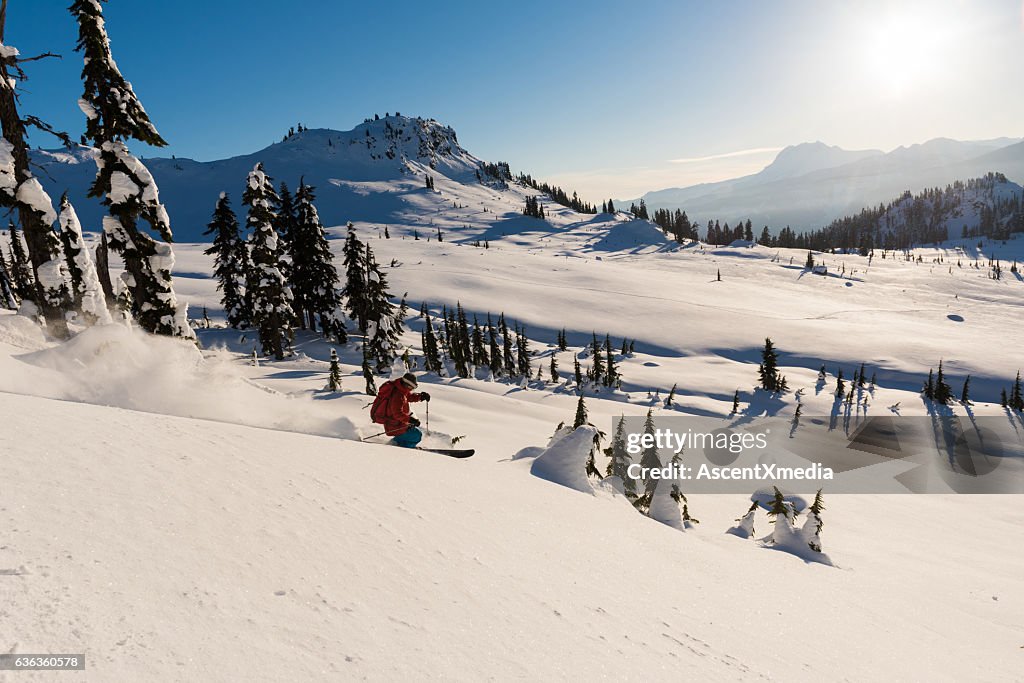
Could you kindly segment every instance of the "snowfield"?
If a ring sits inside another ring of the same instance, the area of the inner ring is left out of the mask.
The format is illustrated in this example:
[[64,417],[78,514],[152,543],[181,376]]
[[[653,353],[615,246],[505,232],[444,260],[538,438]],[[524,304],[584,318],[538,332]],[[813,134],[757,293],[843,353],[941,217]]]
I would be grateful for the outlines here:
[[[620,414],[699,415],[727,422],[738,389],[741,419],[762,415],[827,415],[834,408],[835,373],[850,377],[863,361],[878,384],[857,414],[925,415],[920,386],[940,359],[955,393],[970,373],[974,415],[1007,416],[997,397],[1024,364],[1024,281],[1008,265],[1024,259],[1024,240],[951,242],[905,255],[815,254],[826,275],[803,271],[806,252],[737,245],[673,244],[654,225],[620,214],[581,215],[544,200],[547,222],[521,215],[529,188],[475,182],[471,158],[459,147],[451,164],[404,159],[404,171],[332,177],[334,208],[353,200],[358,234],[371,245],[396,297],[408,292],[410,328],[402,340],[419,359],[422,303],[434,313],[460,302],[471,320],[500,314],[527,327],[535,371],[556,356],[562,381],[517,383],[423,375],[420,386],[432,394],[427,446],[476,448],[468,461],[388,447],[370,422],[355,343],[337,348],[342,364],[342,392],[325,392],[331,345],[300,331],[290,359],[252,362],[255,332],[226,329],[205,244],[175,244],[175,292],[197,323],[201,348],[112,325],[95,327],[58,346],[25,317],[0,312],[0,623],[0,652],[85,652],[88,665],[80,680],[582,680],[667,680],[690,676],[708,680],[1020,680],[1024,665],[1024,509],[1021,495],[830,495],[826,488],[822,545],[834,567],[758,544],[772,529],[763,510],[755,512],[752,539],[726,533],[751,506],[746,495],[689,495],[690,527],[638,515],[611,484],[593,484],[574,469],[590,431],[547,449],[558,424],[572,421],[578,396],[564,383],[593,334],[635,341],[635,352],[619,358],[623,389],[585,396],[591,423],[608,434]],[[764,337],[772,337],[791,392],[775,398],[753,389]],[[0,681],[54,680],[46,674],[0,672]],[[1001,281],[989,278],[989,257],[1005,265]],[[329,133],[307,130],[305,139],[324,145]],[[558,352],[554,339],[565,328],[570,349]],[[302,149],[283,142],[276,151],[301,158]],[[337,256],[345,226],[330,228]],[[662,403],[675,384],[675,406]]]
[[[3,393],[0,410],[20,417],[1,434],[4,536],[0,553],[1,639],[7,652],[71,651],[88,653],[88,680],[312,680],[429,678],[448,679],[664,679],[693,675],[715,679],[1018,680],[1024,588],[1019,561],[1021,511],[1010,499],[961,496],[836,496],[830,499],[823,538],[840,568],[809,564],[723,532],[747,507],[743,497],[703,496],[692,503],[702,523],[684,534],[633,513],[621,499],[589,496],[537,479],[505,453],[486,450],[468,462],[347,441]],[[6,673],[6,680],[33,680],[32,675]]]

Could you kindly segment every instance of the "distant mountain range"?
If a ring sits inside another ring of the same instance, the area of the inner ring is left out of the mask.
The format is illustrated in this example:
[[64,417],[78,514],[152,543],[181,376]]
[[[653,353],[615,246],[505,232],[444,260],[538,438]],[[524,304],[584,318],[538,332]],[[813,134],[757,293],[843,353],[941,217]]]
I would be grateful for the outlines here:
[[[318,208],[325,225],[339,225],[349,221],[400,222],[406,212],[416,209],[395,193],[398,186],[412,188],[427,173],[441,174],[457,183],[476,184],[483,162],[460,145],[455,130],[434,120],[396,115],[366,120],[351,130],[304,129],[255,153],[206,162],[183,158],[148,158],[144,160],[157,181],[161,198],[168,208],[176,241],[201,241],[220,191],[228,191],[238,212],[242,211],[239,201],[247,174],[258,161],[277,182],[284,181],[294,189],[300,178],[318,188]],[[643,196],[650,212],[657,208],[683,208],[695,222],[752,220],[757,229],[766,224],[775,232],[788,225],[797,231],[819,229],[834,220],[889,201],[907,191],[915,192],[999,171],[1012,181],[1024,183],[1024,143],[1021,139],[1001,138],[966,142],[942,138],[885,153],[879,150],[846,150],[819,142],[788,146],[761,172],[732,180],[650,192]],[[54,199],[67,191],[87,231],[99,230],[105,210],[98,201],[85,197],[96,172],[91,149],[81,147],[31,152],[41,182]],[[630,200],[616,202],[620,209],[628,208]]]
[[[1014,182],[1024,182],[1024,143],[1021,138],[1003,138],[979,141],[959,141],[939,137],[922,144],[899,148],[887,153],[877,150],[850,151],[818,142],[801,144],[784,148],[769,166],[756,174],[719,182],[650,192],[642,196],[649,209],[684,209],[692,220],[704,222],[711,219],[733,222],[749,219],[757,226],[768,225],[774,232],[788,225],[798,231],[821,228],[836,219],[888,201],[906,191],[916,192],[933,187],[943,187],[954,181],[980,177],[989,172],[1001,172]],[[616,202],[623,209],[639,199]]]

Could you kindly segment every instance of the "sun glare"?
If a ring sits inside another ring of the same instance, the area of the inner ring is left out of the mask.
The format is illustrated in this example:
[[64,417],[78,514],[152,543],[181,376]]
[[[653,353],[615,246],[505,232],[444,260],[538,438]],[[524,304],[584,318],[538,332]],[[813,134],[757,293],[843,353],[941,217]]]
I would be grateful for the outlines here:
[[932,15],[923,12],[886,18],[866,32],[864,47],[867,77],[881,89],[891,95],[898,96],[927,81],[942,69],[943,45],[949,32],[949,26]]

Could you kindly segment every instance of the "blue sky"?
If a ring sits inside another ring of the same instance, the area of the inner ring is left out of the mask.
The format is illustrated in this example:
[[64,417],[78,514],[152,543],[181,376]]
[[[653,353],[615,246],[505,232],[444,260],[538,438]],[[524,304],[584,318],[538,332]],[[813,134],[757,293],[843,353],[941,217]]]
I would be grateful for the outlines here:
[[[348,129],[374,113],[395,112],[433,117],[455,127],[463,144],[481,158],[511,161],[513,168],[571,186],[589,198],[637,196],[642,191],[734,176],[758,170],[783,146],[816,139],[848,148],[890,148],[942,136],[965,139],[1024,135],[1024,89],[1019,86],[1024,54],[1024,11],[1021,0],[903,2],[859,1],[609,2],[359,2],[239,0],[152,2],[113,0],[104,6],[115,57],[170,146],[163,153],[206,160],[254,151],[280,138],[290,124]],[[65,58],[31,64],[23,108],[78,136],[84,125],[78,108],[80,56],[72,51],[77,29],[65,9],[71,0],[10,0],[6,39],[26,56],[51,49]],[[32,142],[52,146],[37,135]]]

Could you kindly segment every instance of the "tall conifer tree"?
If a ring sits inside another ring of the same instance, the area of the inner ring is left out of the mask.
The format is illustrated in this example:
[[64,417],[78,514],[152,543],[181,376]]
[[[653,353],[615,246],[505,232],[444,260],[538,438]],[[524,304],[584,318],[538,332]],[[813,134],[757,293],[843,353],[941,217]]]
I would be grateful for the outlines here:
[[609,458],[606,472],[606,476],[617,476],[622,482],[625,495],[632,500],[637,497],[635,480],[627,474],[632,460],[627,450],[624,432],[625,428],[624,416],[620,416],[609,448],[604,451]]
[[292,293],[280,268],[279,242],[277,233],[273,227],[273,206],[277,198],[271,179],[264,172],[260,163],[250,173],[242,201],[248,207],[247,228],[252,231],[250,240],[251,267],[248,274],[247,289],[252,312],[252,323],[258,330],[263,353],[281,359],[290,348],[292,339],[291,323],[295,316],[292,307]]
[[433,322],[427,309],[425,303],[420,311],[423,318],[422,345],[424,356],[424,362],[425,370],[440,375],[442,366],[436,335],[433,328]]
[[203,253],[214,256],[214,274],[218,281],[218,288],[221,292],[221,299],[229,327],[240,328],[249,326],[251,315],[245,295],[246,289],[245,285],[249,259],[248,248],[240,234],[238,220],[230,206],[230,202],[226,193],[222,192],[215,207],[212,218],[204,234],[212,236],[212,244]]
[[493,377],[497,377],[501,375],[503,366],[502,357],[502,350],[498,342],[498,335],[491,318],[491,314],[488,313],[486,322],[489,348],[489,366]]
[[347,226],[347,235],[343,250],[343,264],[345,268],[346,282],[342,292],[346,299],[346,304],[349,315],[357,324],[359,331],[365,334],[367,330],[367,291],[368,266],[366,259],[366,247],[357,235],[354,226],[350,221]]
[[6,0],[0,13],[0,82],[0,190],[0,207],[15,210],[27,244],[27,257],[23,260],[32,274],[31,281],[21,274],[20,298],[35,303],[51,334],[60,339],[68,336],[65,312],[70,306],[66,267],[59,236],[52,228],[57,218],[50,198],[30,171],[26,125],[33,125],[43,130],[54,132],[36,117],[24,117],[18,112],[17,83],[26,79],[17,48],[3,44]]
[[333,261],[333,256],[315,205],[315,189],[301,181],[295,196],[294,216],[287,223],[291,252],[292,286],[295,299],[295,308],[302,327],[316,331],[318,320],[323,335],[342,343],[347,342],[347,332],[344,325],[341,307],[341,294],[339,290],[339,276]]
[[401,306],[397,307],[390,301],[391,294],[388,290],[387,280],[376,261],[372,250],[368,244],[364,247],[364,262],[366,266],[366,279],[365,298],[362,306],[366,316],[366,343],[368,355],[375,360],[377,372],[383,373],[390,368],[398,352],[400,336],[404,328],[404,298]]
[[[97,150],[97,175],[88,196],[100,198],[110,213],[103,220],[103,228],[111,248],[122,255],[126,271],[125,283],[131,295],[133,311],[142,329],[159,334],[195,338],[187,319],[187,306],[178,302],[172,286],[173,252],[170,244],[173,239],[168,214],[159,199],[156,182],[144,164],[128,151],[126,140],[133,139],[157,148],[167,145],[154,127],[128,81],[124,79],[112,57],[102,11],[102,2],[98,0],[76,0],[69,9],[78,22],[79,36],[77,47],[84,57],[83,71],[84,91],[79,103],[87,119],[85,137]],[[149,225],[155,236],[140,227],[140,219]]]

